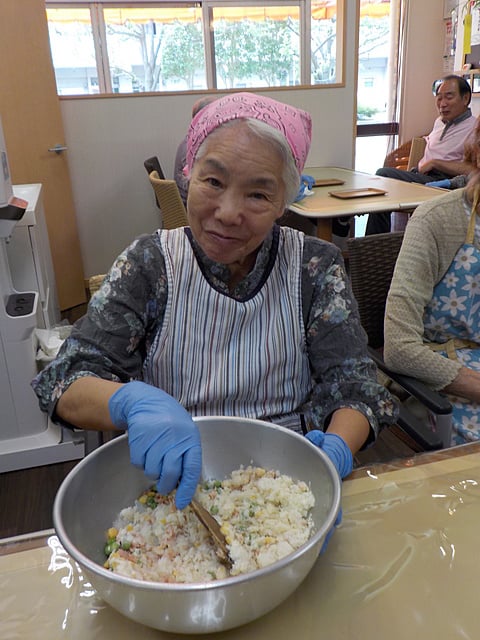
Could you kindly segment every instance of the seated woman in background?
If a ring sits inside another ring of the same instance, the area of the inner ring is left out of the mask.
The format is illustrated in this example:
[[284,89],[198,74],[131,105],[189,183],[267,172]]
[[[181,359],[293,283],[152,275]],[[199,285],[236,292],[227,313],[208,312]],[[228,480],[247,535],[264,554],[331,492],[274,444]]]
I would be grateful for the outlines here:
[[477,122],[472,141],[467,150],[469,160],[475,168],[471,173],[466,187],[443,195],[419,206],[408,223],[388,296],[385,321],[385,362],[393,370],[410,375],[427,383],[432,389],[446,392],[453,405],[453,418],[452,445],[480,439],[480,156],[480,122]]
[[385,388],[377,383],[375,367],[367,354],[366,341],[339,251],[331,244],[275,223],[298,194],[301,173],[310,147],[311,121],[308,113],[263,96],[239,92],[209,103],[192,119],[187,138],[186,168],[189,181],[187,208],[189,227],[160,231],[140,237],[117,258],[99,291],[92,297],[86,316],[76,324],[55,360],[32,383],[42,406],[54,420],[87,429],[127,429],[132,464],[143,468],[147,476],[157,479],[157,490],[164,495],[177,487],[176,505],[184,508],[193,497],[201,470],[201,443],[193,415],[230,415],[268,420],[306,433],[305,424],[313,431],[307,436],[331,458],[342,478],[351,472],[354,452],[375,439],[381,425],[395,422],[397,407]]

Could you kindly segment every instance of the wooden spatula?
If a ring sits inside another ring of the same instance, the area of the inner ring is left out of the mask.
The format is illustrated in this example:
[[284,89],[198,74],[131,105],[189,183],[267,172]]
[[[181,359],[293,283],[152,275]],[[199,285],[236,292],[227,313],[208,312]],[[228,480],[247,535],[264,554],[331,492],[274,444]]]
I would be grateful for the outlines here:
[[233,564],[224,535],[221,531],[220,526],[216,519],[210,514],[208,510],[199,503],[196,499],[192,499],[190,504],[195,514],[199,520],[205,527],[209,533],[216,547],[216,553],[221,563],[231,569]]

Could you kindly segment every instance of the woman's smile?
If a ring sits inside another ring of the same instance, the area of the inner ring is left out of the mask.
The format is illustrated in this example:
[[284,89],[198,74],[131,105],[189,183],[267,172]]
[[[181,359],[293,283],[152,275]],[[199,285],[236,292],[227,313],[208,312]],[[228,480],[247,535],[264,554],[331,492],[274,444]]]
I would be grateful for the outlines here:
[[240,236],[235,236],[228,233],[214,230],[204,229],[204,232],[209,235],[213,239],[219,242],[232,243],[236,243],[244,241]]

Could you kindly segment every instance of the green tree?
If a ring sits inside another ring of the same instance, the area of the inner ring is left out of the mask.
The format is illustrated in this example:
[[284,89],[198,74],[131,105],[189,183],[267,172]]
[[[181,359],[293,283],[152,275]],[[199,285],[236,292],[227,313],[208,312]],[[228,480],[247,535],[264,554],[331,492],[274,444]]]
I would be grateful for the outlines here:
[[175,22],[166,42],[162,58],[163,76],[164,80],[173,79],[183,80],[189,89],[194,89],[195,74],[200,71],[205,72],[205,64],[203,40],[201,23],[185,23]]
[[[161,52],[172,26],[151,21],[147,23],[134,23],[128,20],[122,25],[107,25],[107,34],[110,38],[109,47],[109,52],[111,59],[111,66],[116,74],[129,75],[132,79],[132,83],[137,85],[142,91],[154,91],[159,90],[162,71],[162,57]],[[124,42],[131,40],[136,41],[141,51],[144,73],[143,79],[131,71],[131,67],[121,63],[116,59],[114,42],[116,38]]]
[[[289,79],[295,81],[299,76],[299,61],[298,57],[299,29],[298,22],[290,19],[282,20],[267,19],[262,21],[248,20],[233,21],[224,19],[215,22],[214,43],[216,70],[219,87],[232,88],[263,83],[267,86],[285,85]],[[127,21],[124,25],[107,25],[108,34],[123,41],[136,40],[140,49],[144,68],[144,77],[138,77],[131,69],[131,65],[116,61],[115,56],[111,56],[111,65],[117,73],[131,76],[133,84],[146,91],[160,90],[167,80],[183,80],[188,88],[194,88],[195,77],[205,69],[204,53],[201,22],[164,24],[151,21],[147,23],[131,23]],[[311,66],[312,80],[315,84],[333,82],[336,76],[336,19],[312,20],[312,45]],[[360,40],[359,55],[360,59],[375,48],[387,42],[389,37],[389,18],[362,18],[360,26]]]
[[290,73],[294,77],[298,77],[298,56],[293,55],[299,50],[292,46],[292,31],[286,21],[274,21],[269,18],[257,24],[255,37],[256,49],[255,74],[263,80],[267,86],[275,86],[281,84],[286,84]]
[[390,20],[389,16],[378,18],[365,17],[360,20],[359,35],[359,57],[360,59],[373,50],[388,43],[390,36]]
[[222,79],[226,88],[234,88],[241,81],[251,77],[255,70],[256,50],[254,23],[248,20],[240,21],[233,21],[221,20],[215,23],[215,55],[217,75]]
[[336,19],[312,20],[311,43],[311,67],[312,81],[314,84],[327,83],[335,79],[336,73]]

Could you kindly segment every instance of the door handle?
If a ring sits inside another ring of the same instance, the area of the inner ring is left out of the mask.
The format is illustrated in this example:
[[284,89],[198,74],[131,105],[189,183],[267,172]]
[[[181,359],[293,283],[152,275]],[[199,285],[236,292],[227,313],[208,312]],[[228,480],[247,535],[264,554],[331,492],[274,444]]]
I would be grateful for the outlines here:
[[59,145],[61,144],[57,144],[53,147],[48,149],[49,152],[53,152],[57,154],[59,154],[67,150],[67,146]]

